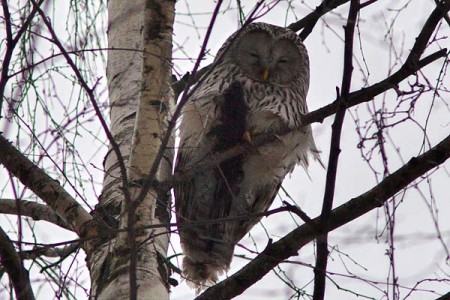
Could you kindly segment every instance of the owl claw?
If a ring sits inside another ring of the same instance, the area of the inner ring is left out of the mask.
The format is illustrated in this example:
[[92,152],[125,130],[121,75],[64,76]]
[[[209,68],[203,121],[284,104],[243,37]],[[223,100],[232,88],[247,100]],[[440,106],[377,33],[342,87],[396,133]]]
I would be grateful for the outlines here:
[[251,135],[249,131],[245,131],[242,136],[242,140],[243,140],[249,143],[252,143]]

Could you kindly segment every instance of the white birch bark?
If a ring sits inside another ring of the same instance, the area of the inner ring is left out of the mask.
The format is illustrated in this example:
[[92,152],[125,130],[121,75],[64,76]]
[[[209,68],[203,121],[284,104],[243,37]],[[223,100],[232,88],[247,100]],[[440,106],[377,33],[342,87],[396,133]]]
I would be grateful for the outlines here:
[[[173,101],[170,91],[172,33],[175,1],[109,0],[108,5],[109,19],[108,34],[109,46],[107,71],[110,99],[111,132],[120,148],[122,157],[127,168],[129,181],[145,178],[151,168],[166,128],[168,115]],[[103,241],[88,254],[88,262],[92,280],[91,297],[98,299],[129,299],[129,256],[128,231],[123,231],[114,238]],[[137,257],[137,293],[139,299],[168,299],[168,273],[165,262],[169,239],[167,228],[161,228],[154,230],[136,230],[136,240],[139,246],[139,253]],[[99,214],[110,220],[121,229],[127,229],[128,213],[123,191],[123,185],[117,157],[110,147],[104,162],[105,172],[103,191],[98,208]],[[135,228],[151,224],[168,223],[169,219],[170,195],[158,195],[151,189],[134,213],[136,219]],[[154,179],[163,180],[171,171],[172,149],[165,152],[165,156]],[[140,188],[133,186],[130,190],[132,200],[136,199],[140,192]]]

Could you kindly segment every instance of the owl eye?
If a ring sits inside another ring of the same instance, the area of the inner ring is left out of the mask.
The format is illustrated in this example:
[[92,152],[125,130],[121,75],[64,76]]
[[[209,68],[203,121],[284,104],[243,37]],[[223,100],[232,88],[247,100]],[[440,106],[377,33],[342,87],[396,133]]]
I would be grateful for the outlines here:
[[283,64],[288,63],[288,59],[283,57],[278,59],[278,63],[279,63]]
[[259,58],[259,55],[255,52],[249,52],[249,55],[254,58]]

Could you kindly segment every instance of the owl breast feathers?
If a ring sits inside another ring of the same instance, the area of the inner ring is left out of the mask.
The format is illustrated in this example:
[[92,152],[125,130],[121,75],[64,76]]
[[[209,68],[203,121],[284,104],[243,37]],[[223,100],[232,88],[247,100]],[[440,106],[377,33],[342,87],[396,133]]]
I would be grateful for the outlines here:
[[298,36],[289,29],[263,23],[253,23],[229,37],[217,54],[214,69],[199,81],[197,88],[183,109],[179,133],[180,141],[175,172],[194,167],[212,154],[230,147],[242,141],[243,136],[291,130],[276,142],[261,147],[253,153],[236,157],[219,163],[215,167],[200,171],[197,175],[175,188],[176,214],[182,248],[184,253],[183,274],[189,284],[199,292],[218,280],[218,276],[228,270],[236,244],[258,222],[259,218],[235,218],[267,211],[272,203],[285,176],[298,164],[307,167],[309,154],[319,159],[310,126],[301,126],[301,115],[307,113],[306,97],[309,83],[309,62],[306,49]]

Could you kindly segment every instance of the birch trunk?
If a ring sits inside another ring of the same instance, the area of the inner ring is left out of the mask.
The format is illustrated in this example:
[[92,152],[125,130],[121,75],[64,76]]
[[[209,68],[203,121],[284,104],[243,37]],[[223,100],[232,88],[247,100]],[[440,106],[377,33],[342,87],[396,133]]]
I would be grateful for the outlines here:
[[[165,262],[169,239],[168,228],[161,227],[153,230],[138,229],[151,224],[168,223],[170,219],[170,196],[150,190],[138,204],[136,201],[142,189],[133,183],[130,188],[123,182],[119,159],[122,159],[127,169],[128,182],[145,179],[149,173],[161,144],[161,139],[166,133],[167,121],[173,101],[170,90],[172,37],[175,1],[109,0],[108,5],[109,18],[108,35],[109,46],[107,71],[110,101],[110,131],[120,148],[121,158],[117,157],[111,146],[104,160],[105,173],[102,196],[96,211],[111,227],[121,229],[120,233],[111,238],[106,237],[88,252],[88,264],[92,280],[91,297],[98,299],[130,299],[130,258],[133,252],[130,246],[130,234],[138,246],[136,258],[136,282],[138,299],[168,299],[168,272]],[[171,171],[173,140],[170,139],[168,150],[164,152],[164,157],[159,164],[154,179],[163,180]],[[124,188],[129,191],[130,199],[126,200]]]

